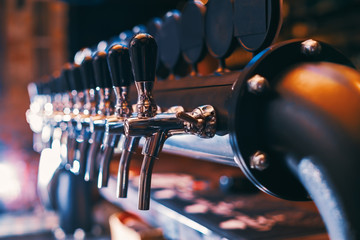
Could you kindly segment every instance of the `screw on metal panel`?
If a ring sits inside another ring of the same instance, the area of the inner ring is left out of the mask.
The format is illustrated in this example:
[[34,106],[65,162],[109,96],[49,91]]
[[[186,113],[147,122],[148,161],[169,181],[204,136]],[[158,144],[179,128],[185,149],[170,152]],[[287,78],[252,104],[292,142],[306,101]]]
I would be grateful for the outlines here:
[[267,80],[262,76],[257,74],[255,75],[247,81],[247,83],[248,91],[254,94],[261,94],[265,92],[269,87],[269,84]]
[[306,55],[309,56],[313,56],[319,54],[321,51],[321,46],[319,42],[312,39],[308,39],[308,40],[302,42],[301,45],[301,52]]
[[269,167],[269,163],[267,157],[265,153],[260,151],[258,151],[250,157],[250,167],[251,169],[255,169],[261,171],[262,171],[268,168]]

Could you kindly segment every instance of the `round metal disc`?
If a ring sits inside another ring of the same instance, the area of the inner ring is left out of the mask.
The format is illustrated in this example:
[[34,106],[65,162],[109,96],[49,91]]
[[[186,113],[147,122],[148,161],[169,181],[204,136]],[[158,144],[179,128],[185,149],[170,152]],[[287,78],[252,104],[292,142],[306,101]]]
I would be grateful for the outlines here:
[[232,4],[231,0],[210,0],[207,5],[207,9],[205,17],[205,33],[207,46],[209,51],[214,57],[219,58],[226,58],[230,53],[232,48],[233,38],[233,11]]
[[184,57],[187,62],[191,64],[194,64],[200,61],[204,54],[204,47],[205,43],[204,38],[204,19],[206,8],[201,2],[193,2],[189,1],[184,8],[182,12],[181,22],[180,29],[181,49]]
[[[233,87],[233,93],[231,100],[229,123],[230,129],[230,142],[235,155],[235,160],[247,177],[261,190],[271,195],[282,198],[292,200],[308,200],[308,194],[298,180],[290,170],[286,163],[284,155],[276,150],[268,147],[265,140],[267,136],[262,127],[266,110],[266,105],[276,93],[271,92],[277,82],[279,75],[293,66],[297,64],[323,61],[336,63],[353,67],[352,63],[343,55],[330,46],[324,43],[319,43],[321,46],[321,52],[315,56],[304,54],[301,49],[303,41],[293,40],[275,45],[259,53],[245,68]],[[248,91],[247,80],[256,75],[260,75],[269,81],[269,93],[261,96],[254,95]],[[262,171],[251,168],[250,160],[254,153],[260,150],[266,153],[270,164],[268,168]]]
[[159,32],[159,46],[160,58],[166,67],[173,69],[177,63],[181,53],[180,48],[180,12],[176,10],[166,13],[164,18],[162,27]]
[[281,12],[282,0],[235,0],[234,5],[234,35],[242,46],[248,51],[255,52],[260,51],[271,45],[274,40],[277,36],[281,26]]

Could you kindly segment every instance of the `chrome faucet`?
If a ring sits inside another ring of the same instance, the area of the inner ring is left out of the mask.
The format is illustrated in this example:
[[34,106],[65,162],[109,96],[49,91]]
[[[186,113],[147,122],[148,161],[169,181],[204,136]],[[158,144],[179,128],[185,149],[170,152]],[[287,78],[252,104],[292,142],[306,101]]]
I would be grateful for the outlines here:
[[106,57],[106,53],[102,52],[97,52],[92,56],[88,56],[84,59],[83,64],[83,75],[90,77],[94,80],[94,89],[96,89],[97,96],[97,100],[95,103],[95,92],[92,94],[94,98],[91,98],[91,91],[89,91],[90,99],[94,100],[90,102],[92,106],[93,112],[89,119],[89,125],[91,136],[88,142],[90,145],[86,161],[86,166],[84,178],[87,181],[95,181],[97,178],[98,162],[98,158],[104,136],[105,127],[104,129],[105,119],[106,115],[110,115],[111,110],[110,101],[110,92],[109,88],[105,88],[105,84],[106,78],[109,78],[109,74],[107,72],[106,66],[104,66],[104,54]]
[[[108,119],[106,126],[106,132],[110,134],[117,135],[123,134],[124,123],[124,119],[132,116],[132,110],[129,104],[128,94],[130,85],[133,80],[133,76],[131,66],[129,54],[129,50],[126,46],[117,44],[112,46],[108,54],[108,59],[109,67],[113,83],[114,90],[116,98],[115,113],[115,117]],[[119,164],[117,187],[117,197],[126,197],[128,181],[129,166],[132,154],[138,146],[139,141],[139,137],[127,137],[123,143],[122,148],[122,153]]]
[[80,66],[80,73],[83,86],[84,101],[82,114],[80,115],[81,131],[76,140],[79,146],[79,154],[78,158],[79,164],[79,175],[84,176],[86,172],[86,163],[90,146],[89,140],[91,136],[90,125],[90,117],[96,116],[96,99],[95,82],[93,68],[92,64],[91,49],[86,48],[79,51],[75,56],[74,62]]
[[113,150],[119,141],[119,137],[111,135],[105,133],[105,124],[107,120],[113,113],[113,109],[111,95],[112,82],[111,82],[107,59],[107,53],[104,51],[99,51],[94,55],[93,62],[96,83],[99,88],[99,98],[97,116],[91,118],[91,122],[90,123],[93,130],[93,142],[90,149],[88,163],[89,168],[85,177],[86,180],[96,180],[97,166],[99,164],[98,186],[102,187],[107,185],[107,181],[102,181],[108,178],[108,164],[113,154]]
[[123,121],[125,117],[129,117],[132,111],[129,105],[128,94],[130,85],[133,79],[129,57],[128,48],[122,45],[116,44],[109,49],[107,57],[108,66],[111,78],[112,84],[116,99],[114,114],[106,119],[105,136],[103,146],[103,155],[101,159],[100,164],[98,183],[99,188],[107,186],[109,177],[109,166],[114,150],[114,149],[119,142],[121,134],[123,134]]
[[177,134],[194,134],[204,138],[210,138],[214,136],[216,131],[216,114],[214,108],[209,105],[199,107],[189,113],[185,112],[181,107],[177,107],[174,113],[168,112],[157,114],[157,106],[152,94],[155,78],[155,72],[157,53],[157,45],[153,37],[147,34],[139,34],[134,37],[130,43],[131,62],[133,68],[135,84],[137,88],[138,95],[137,110],[137,117],[127,118],[124,123],[125,133],[127,137],[145,137],[146,139],[142,151],[144,158],[142,164],[140,173],[139,194],[139,201],[138,208],[141,210],[148,210],[150,203],[151,175],[155,160],[158,156],[166,139]]

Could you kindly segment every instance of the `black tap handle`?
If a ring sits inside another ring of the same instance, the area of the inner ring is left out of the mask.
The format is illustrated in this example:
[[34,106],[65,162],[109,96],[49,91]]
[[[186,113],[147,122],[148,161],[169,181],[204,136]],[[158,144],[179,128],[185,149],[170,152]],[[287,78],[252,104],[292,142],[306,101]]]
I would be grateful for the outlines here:
[[53,79],[54,85],[57,90],[57,93],[65,93],[66,91],[67,90],[63,88],[63,85],[60,77],[58,76],[54,76],[52,77]]
[[80,69],[80,65],[74,64],[73,65],[70,71],[70,81],[71,81],[73,86],[76,91],[83,91],[85,89],[83,83]]
[[45,82],[42,84],[43,90],[44,95],[51,95],[51,83],[52,82],[49,81]]
[[134,80],[137,82],[143,81],[147,82],[151,82],[155,81],[155,75],[157,56],[157,44],[155,40],[151,35],[145,33],[141,33],[134,36],[130,43],[130,52],[132,67],[134,75]]
[[49,81],[51,94],[56,94],[60,93],[60,89],[58,87],[58,83],[57,79],[58,80],[56,77],[52,76],[51,76]]
[[59,88],[59,78],[55,77],[57,76],[52,75],[50,78],[50,84],[51,92],[52,94],[56,94],[61,93],[61,88]]
[[70,74],[71,68],[72,67],[70,63],[66,63],[63,68],[60,76],[64,89],[66,89],[66,91],[71,91],[75,88],[74,87],[71,82],[70,78]]
[[90,56],[85,56],[83,60],[80,67],[81,71],[82,79],[85,89],[95,89],[96,85],[95,79],[94,77],[93,58]]
[[112,84],[109,71],[107,60],[107,53],[103,51],[98,51],[94,56],[93,60],[93,64],[95,76],[95,79],[97,87],[104,88],[111,88]]
[[119,44],[115,44],[109,49],[108,56],[107,61],[108,59],[108,64],[113,86],[118,87],[125,87],[130,86],[131,82],[133,82],[133,77],[131,64],[130,62],[129,49],[125,46]]

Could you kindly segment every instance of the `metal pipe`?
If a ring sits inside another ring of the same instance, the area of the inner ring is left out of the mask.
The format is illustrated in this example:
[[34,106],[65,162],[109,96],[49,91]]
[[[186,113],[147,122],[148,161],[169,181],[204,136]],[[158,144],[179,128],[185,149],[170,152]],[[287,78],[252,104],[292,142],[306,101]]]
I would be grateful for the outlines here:
[[306,189],[316,204],[325,223],[331,239],[360,239],[360,194],[358,190],[360,164],[359,160],[360,152],[360,75],[356,70],[337,64],[321,62],[314,64],[300,64],[287,71],[277,80],[276,89],[277,97],[267,103],[264,112],[264,128],[266,143],[269,149],[275,149],[286,154],[285,160]]
[[167,137],[167,131],[159,131],[150,137],[148,137],[142,151],[144,156],[140,172],[139,189],[139,195],[138,210],[149,210],[150,204],[151,182],[153,168],[155,160],[157,159],[163,145]]
[[127,137],[124,142],[124,145],[122,154],[120,159],[118,172],[117,183],[117,197],[120,198],[126,198],[127,196],[129,174],[129,171],[130,163],[132,155],[136,150],[139,144],[140,137]]
[[110,161],[113,155],[115,146],[119,142],[120,136],[121,135],[117,135],[106,133],[105,132],[104,141],[103,139],[104,144],[103,147],[104,151],[101,155],[99,169],[98,184],[98,188],[107,187],[108,182],[109,178],[109,171]]

